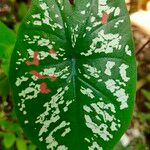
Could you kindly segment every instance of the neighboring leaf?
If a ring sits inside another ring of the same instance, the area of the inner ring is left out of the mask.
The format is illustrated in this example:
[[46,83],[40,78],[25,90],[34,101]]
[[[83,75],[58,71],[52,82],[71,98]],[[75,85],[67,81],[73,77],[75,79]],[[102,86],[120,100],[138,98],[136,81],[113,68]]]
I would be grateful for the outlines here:
[[133,110],[135,96],[136,82],[136,67],[133,42],[130,27],[129,17],[125,6],[125,2],[120,0],[74,0],[74,5],[70,4],[69,0],[33,0],[31,9],[21,26],[18,35],[18,39],[12,57],[10,70],[10,77],[17,116],[24,130],[28,136],[40,149],[62,150],[111,150],[121,137],[128,127],[130,122]]
[[11,133],[5,133],[4,136],[4,142],[3,142],[5,147],[7,148],[11,148],[14,144],[16,139],[15,135]]
[[28,148],[28,150],[36,150],[36,146],[35,146],[32,144],[30,144]]
[[18,33],[19,28],[21,23],[19,22],[15,24],[14,27],[15,32]]
[[146,113],[140,113],[142,112],[138,113],[138,117],[140,118],[141,122],[146,123],[146,121],[150,121],[150,114]]
[[10,126],[9,130],[13,132],[19,132],[19,134],[22,130],[19,124],[18,123],[14,123]]
[[0,44],[2,44],[6,46],[10,45],[14,45],[16,40],[16,36],[14,32],[11,30],[5,25],[1,22],[0,23]]
[[138,137],[137,138],[133,138],[131,141],[130,145],[129,145],[127,150],[146,150],[147,148],[147,147],[143,139],[144,138]]
[[5,130],[9,128],[12,124],[8,121],[1,119],[0,120],[0,124],[1,128]]
[[3,74],[0,74],[0,96],[7,96],[9,92],[9,84],[7,76]]
[[0,132],[0,138],[3,138],[4,134],[3,132]]
[[142,92],[146,99],[150,101],[150,92],[146,90],[142,90]]
[[121,142],[119,142],[115,147],[113,150],[129,150],[123,146]]
[[16,141],[17,150],[27,150],[27,146],[25,140],[18,138]]
[[150,109],[150,102],[145,102],[145,106],[149,109]]
[[23,2],[19,4],[19,9],[18,13],[19,19],[21,19],[22,20],[25,16],[28,10],[28,7],[26,3]]
[[0,125],[2,129],[7,131],[14,132],[20,131],[20,129],[21,129],[19,124],[10,122],[11,121],[1,120],[0,121]]
[[7,69],[9,69],[9,65],[12,52],[16,41],[16,37],[15,33],[2,23],[0,21],[0,60],[2,60],[2,67],[5,73],[8,75],[9,70]]

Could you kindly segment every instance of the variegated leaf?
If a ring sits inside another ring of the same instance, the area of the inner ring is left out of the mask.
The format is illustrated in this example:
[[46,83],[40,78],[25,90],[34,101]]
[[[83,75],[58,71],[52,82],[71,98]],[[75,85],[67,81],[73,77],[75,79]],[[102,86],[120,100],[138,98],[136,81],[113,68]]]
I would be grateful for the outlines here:
[[131,119],[135,95],[136,70],[133,44],[128,14],[123,0],[74,0],[74,5],[70,4],[69,0],[33,0],[31,9],[23,22],[19,32],[18,38],[12,58],[11,65],[10,77],[17,116],[24,130],[30,138],[40,149],[44,150],[48,149],[53,150],[111,150],[124,133],[128,126]]

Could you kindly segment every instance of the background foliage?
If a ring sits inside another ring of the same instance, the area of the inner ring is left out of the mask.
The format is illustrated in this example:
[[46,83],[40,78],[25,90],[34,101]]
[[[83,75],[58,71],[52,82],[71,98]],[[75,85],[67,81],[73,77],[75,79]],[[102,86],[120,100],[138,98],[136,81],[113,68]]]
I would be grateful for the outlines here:
[[[27,12],[30,5],[30,0],[0,0],[0,21],[5,24],[0,23],[0,150],[36,150],[37,148],[26,137],[17,121],[14,111],[10,88],[9,87],[8,77],[9,63],[11,55],[16,38],[16,34],[18,30],[20,23]],[[114,150],[150,150],[150,36],[140,31],[138,27],[132,26],[136,47],[136,52],[138,71],[137,91],[137,95],[135,109],[132,122],[130,127],[126,134],[123,137]],[[136,12],[140,9],[147,9],[149,0],[127,0],[127,4],[130,13]]]

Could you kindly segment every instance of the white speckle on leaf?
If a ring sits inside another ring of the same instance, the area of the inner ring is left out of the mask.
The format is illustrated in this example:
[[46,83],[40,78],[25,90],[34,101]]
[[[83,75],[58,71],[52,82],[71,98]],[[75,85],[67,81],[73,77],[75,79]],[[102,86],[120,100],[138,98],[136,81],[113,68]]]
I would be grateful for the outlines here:
[[103,150],[103,148],[95,141],[94,141],[91,146],[88,147],[88,150]]
[[90,7],[90,3],[87,3],[86,7],[88,7],[86,8]]
[[96,18],[93,16],[91,18],[91,22],[94,22]]
[[39,26],[43,25],[42,24],[42,22],[40,21],[34,21],[33,24]]
[[[105,35],[104,30],[102,30],[98,33],[98,37],[96,37],[96,38],[92,40],[92,45],[91,43],[90,48],[90,49],[86,51],[88,52],[82,52],[81,55],[88,56],[92,55],[94,51],[94,53],[104,53],[108,54],[109,53],[113,53],[115,49],[118,50],[120,50],[121,46],[120,48],[120,41],[122,37],[118,34],[110,34],[112,33],[106,34]],[[99,47],[96,46],[99,44],[101,44],[101,46]]]
[[95,78],[99,78],[100,76],[101,71],[97,69],[97,68],[87,64],[83,64],[83,66],[88,72],[87,76],[88,75],[89,75]]
[[23,82],[28,81],[28,77],[22,76],[19,78],[18,76],[16,83],[15,83],[17,87],[21,85],[22,83]]
[[30,122],[27,120],[25,120],[24,123],[27,124]]
[[128,77],[127,76],[127,68],[128,70],[129,66],[125,64],[123,64],[119,67],[120,71],[120,74],[123,80],[123,81],[127,82],[131,79]]
[[106,67],[105,74],[109,76],[111,76],[112,75],[111,70],[115,65],[115,62],[111,61],[108,61],[106,65]]
[[83,94],[88,96],[89,97],[93,99],[95,96],[93,95],[93,91],[89,88],[80,87],[82,88],[80,90],[82,94],[83,92]]
[[126,45],[125,50],[125,51],[127,55],[131,56],[132,54],[131,50],[129,49],[129,45]]
[[85,13],[85,10],[80,12],[82,13],[80,14],[85,15],[86,11]]
[[125,93],[127,92],[122,88],[120,87],[122,86],[117,85],[117,83],[112,79],[110,79],[105,82],[106,87],[113,95],[114,96],[118,99],[116,99],[120,104],[121,102],[120,107],[121,111],[122,110],[126,108],[128,108],[128,101],[129,95]]
[[114,16],[119,16],[120,14],[120,8],[118,7],[115,9]]

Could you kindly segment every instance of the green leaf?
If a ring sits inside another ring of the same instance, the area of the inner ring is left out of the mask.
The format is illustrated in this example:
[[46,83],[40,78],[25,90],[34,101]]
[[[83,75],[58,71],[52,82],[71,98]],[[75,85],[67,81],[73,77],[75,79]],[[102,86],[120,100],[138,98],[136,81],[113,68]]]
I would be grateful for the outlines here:
[[14,145],[16,138],[14,134],[10,133],[6,133],[5,135],[4,133],[4,143],[3,141],[5,148],[10,148]]
[[30,144],[28,148],[28,150],[36,150],[36,146],[32,144]]
[[17,116],[24,130],[30,139],[42,150],[50,149],[79,150],[95,149],[102,150],[111,150],[121,137],[128,127],[130,122],[133,110],[135,96],[136,82],[136,67],[133,42],[130,26],[129,18],[124,1],[118,0],[111,1],[109,0],[74,0],[74,5],[70,4],[69,0],[33,0],[31,9],[21,25],[18,35],[18,39],[12,56],[11,65],[10,78]]
[[26,4],[26,3],[23,2],[19,4],[19,8],[18,15],[21,20],[24,18],[28,10],[28,8]]
[[13,123],[9,121],[1,119],[0,120],[0,125],[2,129],[8,131],[12,132],[16,132],[19,131],[20,133],[20,129],[21,129],[19,124],[17,123]]
[[146,99],[150,101],[150,92],[146,90],[142,90],[142,92]]
[[145,106],[149,109],[150,109],[150,102],[145,102]]
[[129,150],[123,146],[121,142],[119,142],[115,147],[113,150]]
[[17,150],[27,150],[27,147],[26,143],[24,139],[18,138],[16,141]]
[[133,138],[131,141],[129,147],[128,145],[128,150],[146,150],[147,148],[147,147],[144,141],[141,137],[137,137],[139,138]]
[[1,22],[0,23],[0,43],[6,46],[10,45],[14,45],[14,44],[16,41],[16,37],[15,33],[11,30],[5,25]]
[[15,33],[2,23],[0,21],[0,60],[2,60],[2,65],[1,65],[4,72],[8,75],[9,70],[7,69],[9,69],[9,65],[12,52],[16,41],[16,37]]
[[146,121],[150,121],[150,114],[144,113],[140,113],[142,112],[138,113],[138,117],[139,117],[141,122],[146,123]]
[[2,74],[0,74],[0,96],[7,96],[9,92],[10,86],[9,88],[9,84],[8,77],[6,75]]
[[9,127],[13,124],[12,123],[3,119],[0,119],[0,125],[2,129],[7,130],[9,128],[11,128]]
[[0,138],[4,136],[5,133],[1,132],[0,133]]
[[19,28],[21,23],[19,22],[15,24],[14,27],[15,32],[18,33]]

